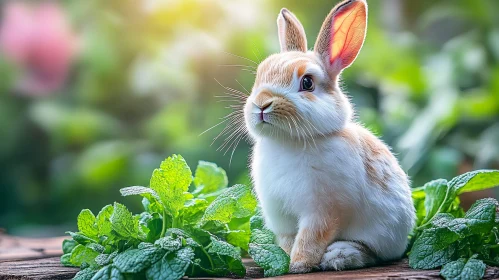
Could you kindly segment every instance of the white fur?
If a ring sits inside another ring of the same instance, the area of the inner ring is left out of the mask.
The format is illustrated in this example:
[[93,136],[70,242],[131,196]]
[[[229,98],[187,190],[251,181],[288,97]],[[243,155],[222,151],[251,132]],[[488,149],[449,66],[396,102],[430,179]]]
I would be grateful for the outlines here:
[[[330,48],[318,48],[325,53],[291,51],[273,55],[261,63],[257,71],[256,82],[244,108],[246,126],[254,142],[251,173],[267,226],[278,236],[280,244],[287,252],[291,252],[290,272],[308,272],[315,266],[336,270],[362,267],[384,261],[400,258],[406,249],[409,233],[414,224],[415,216],[408,179],[395,158],[383,144],[353,120],[353,109],[347,97],[338,87],[338,75],[345,66],[342,59],[351,59],[351,54],[361,49],[354,49],[332,62],[328,59]],[[298,69],[313,77],[315,88],[312,92],[301,90]],[[329,42],[332,33],[320,33]],[[345,2],[338,9],[355,2]],[[365,6],[366,1],[358,0]]]
[[255,187],[265,218],[267,227],[277,234],[297,234],[299,224],[310,220],[315,223],[322,223],[321,216],[336,214],[326,212],[335,204],[339,204],[350,209],[349,213],[338,213],[348,218],[349,224],[339,230],[336,240],[353,240],[363,242],[383,260],[389,260],[401,257],[406,248],[408,235],[413,226],[414,212],[409,190],[408,182],[393,182],[388,188],[395,190],[389,192],[373,186],[368,180],[359,153],[341,138],[331,137],[330,139],[318,138],[315,141],[318,147],[310,146],[304,149],[296,144],[267,138],[257,139],[253,150],[252,175]]
[[[386,183],[386,189],[376,185],[369,180],[363,162],[361,151],[343,138],[331,134],[345,129],[355,131],[362,128],[351,120],[353,112],[347,97],[341,93],[336,85],[334,94],[325,93],[320,83],[327,83],[329,78],[325,74],[316,76],[316,101],[312,102],[303,98],[303,93],[297,92],[299,80],[295,75],[292,84],[286,87],[269,83],[265,83],[253,89],[245,107],[245,117],[248,130],[254,141],[251,174],[267,225],[277,235],[296,235],[300,227],[322,228],[332,216],[344,221],[333,240],[351,240],[361,242],[370,248],[376,255],[379,260],[390,260],[400,258],[406,249],[408,235],[414,224],[415,216],[407,176],[392,176]],[[274,95],[285,97],[295,105],[298,112],[305,120],[300,123],[303,128],[308,124],[308,129],[296,130],[285,121],[272,117],[272,106],[265,111],[265,120],[272,124],[262,123],[255,111],[253,102],[257,94],[264,89],[272,91]],[[329,269],[335,269],[335,265],[342,269],[359,267],[367,264],[359,265],[351,260],[322,260],[323,265],[330,263]],[[336,204],[345,213],[329,213]],[[316,61],[310,61],[314,70],[321,65]],[[382,166],[380,162],[375,168],[394,168],[398,166]],[[338,261],[345,265],[339,267]],[[334,254],[324,255],[334,257]]]

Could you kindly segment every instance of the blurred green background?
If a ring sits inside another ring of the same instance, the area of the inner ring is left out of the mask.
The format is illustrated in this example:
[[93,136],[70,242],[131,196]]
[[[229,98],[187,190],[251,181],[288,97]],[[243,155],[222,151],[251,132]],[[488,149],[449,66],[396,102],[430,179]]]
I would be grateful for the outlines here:
[[[253,76],[249,68],[228,65],[253,65],[249,60],[258,61],[279,49],[275,20],[281,7],[287,7],[297,15],[304,25],[311,49],[324,18],[337,1],[259,0],[91,0],[53,2],[13,0],[1,2],[0,42],[2,49],[0,60],[0,226],[10,234],[38,236],[59,235],[75,227],[75,218],[83,207],[95,211],[114,201],[124,201],[137,212],[141,200],[120,197],[118,188],[135,185],[147,185],[153,169],[166,157],[174,153],[183,155],[194,170],[198,160],[213,161],[226,169],[231,184],[247,181],[249,144],[241,141],[229,166],[230,155],[215,150],[223,141],[218,140],[211,146],[212,139],[223,129],[223,125],[200,135],[231,111],[214,97],[226,92],[217,82],[241,91],[252,86]],[[447,178],[477,168],[499,168],[499,1],[491,0],[368,0],[369,16],[367,40],[356,62],[342,74],[344,86],[355,104],[359,120],[390,144],[416,187],[434,178]]]

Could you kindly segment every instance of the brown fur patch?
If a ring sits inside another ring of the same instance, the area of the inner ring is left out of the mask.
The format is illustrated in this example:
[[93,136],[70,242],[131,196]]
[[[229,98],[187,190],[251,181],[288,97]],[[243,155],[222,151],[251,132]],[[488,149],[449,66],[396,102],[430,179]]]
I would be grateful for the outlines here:
[[303,64],[298,67],[297,74],[298,77],[302,77],[305,73],[307,66],[304,62]]
[[316,101],[317,99],[317,98],[314,94],[310,92],[306,92],[304,95],[305,98],[311,101]]
[[312,266],[318,265],[328,245],[332,242],[336,235],[337,231],[337,227],[336,223],[330,223],[329,225],[323,228],[309,229],[311,228],[304,228],[300,229],[295,241],[292,252],[291,257],[291,263],[300,262]]
[[[288,53],[274,55],[269,57],[259,65],[256,76],[254,88],[262,84],[267,83],[274,85],[281,86],[285,87],[290,85],[294,77],[295,70],[305,65],[312,60],[304,54],[300,52],[286,52]],[[288,62],[292,60],[297,60],[291,63]]]
[[396,159],[387,146],[379,139],[366,129],[359,126],[358,132],[360,137],[362,146],[364,167],[369,181],[387,191],[389,180],[395,176],[405,176],[405,173],[401,169]]
[[295,105],[290,101],[286,98],[281,96],[278,96],[274,99],[273,104],[273,109],[272,114],[274,114],[281,119],[287,117],[292,117],[296,119],[297,117],[297,111]]
[[405,172],[400,167],[395,157],[387,146],[379,139],[368,130],[359,125],[353,125],[331,135],[334,137],[342,137],[352,148],[360,151],[366,175],[369,181],[373,186],[388,190],[389,181],[394,178],[401,178],[406,177]]
[[263,108],[267,106],[268,104],[272,103],[272,99],[273,95],[270,91],[265,90],[258,93],[258,94],[255,98],[254,102],[258,107]]

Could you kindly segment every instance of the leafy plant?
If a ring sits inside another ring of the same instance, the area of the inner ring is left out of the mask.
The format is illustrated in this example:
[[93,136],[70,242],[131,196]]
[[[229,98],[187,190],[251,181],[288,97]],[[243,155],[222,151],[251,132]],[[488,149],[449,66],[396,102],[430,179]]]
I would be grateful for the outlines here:
[[244,276],[246,271],[241,258],[247,251],[255,262],[263,267],[266,276],[276,276],[286,273],[289,265],[289,257],[281,248],[274,244],[274,235],[269,230],[264,228],[261,215],[257,213],[257,201],[250,187],[242,185],[227,187],[228,183],[225,171],[213,163],[200,161],[193,178],[190,169],[182,157],[175,155],[164,160],[158,169],[154,170],[148,187],[136,186],[121,189],[122,196],[141,195],[145,211],[134,215],[122,204],[107,205],[96,216],[88,209],[82,210],[77,219],[78,232],[69,232],[72,238],[63,242],[63,255],[60,262],[67,266],[77,266],[82,269],[74,279],[178,279],[184,276]]
[[409,264],[412,268],[421,269],[432,269],[442,266],[441,275],[447,279],[481,279],[485,273],[486,264],[499,266],[499,218],[497,212],[498,203],[495,199],[487,198],[476,201],[466,213],[459,205],[459,195],[463,193],[491,188],[499,185],[499,170],[479,170],[460,175],[449,181],[442,179],[432,181],[419,188],[414,189],[412,193],[417,213],[417,225],[411,237],[413,243],[409,253]]

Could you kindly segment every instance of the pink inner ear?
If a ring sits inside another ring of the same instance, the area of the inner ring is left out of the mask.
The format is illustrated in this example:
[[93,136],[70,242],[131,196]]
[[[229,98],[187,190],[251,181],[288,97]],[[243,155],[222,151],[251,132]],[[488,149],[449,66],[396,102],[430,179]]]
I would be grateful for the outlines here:
[[331,30],[332,34],[331,38],[330,61],[332,66],[341,70],[351,65],[359,52],[363,44],[365,38],[367,18],[367,7],[363,1],[355,1],[339,7],[332,19],[332,23]]

